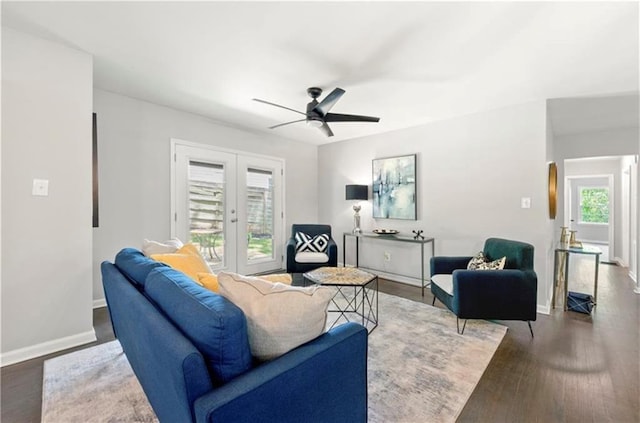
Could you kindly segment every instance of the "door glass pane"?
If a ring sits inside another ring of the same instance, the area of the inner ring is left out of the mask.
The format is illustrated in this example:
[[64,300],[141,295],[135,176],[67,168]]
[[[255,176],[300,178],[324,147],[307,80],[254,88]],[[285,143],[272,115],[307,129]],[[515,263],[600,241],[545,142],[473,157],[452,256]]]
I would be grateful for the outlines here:
[[269,170],[264,170],[249,168],[247,171],[247,239],[247,261],[252,262],[268,259],[272,259],[274,254],[273,223],[273,172]]
[[202,255],[212,268],[219,268],[225,266],[224,243],[225,236],[224,227],[224,194],[225,182],[224,165],[190,161],[188,174],[189,218],[190,241],[199,247]]

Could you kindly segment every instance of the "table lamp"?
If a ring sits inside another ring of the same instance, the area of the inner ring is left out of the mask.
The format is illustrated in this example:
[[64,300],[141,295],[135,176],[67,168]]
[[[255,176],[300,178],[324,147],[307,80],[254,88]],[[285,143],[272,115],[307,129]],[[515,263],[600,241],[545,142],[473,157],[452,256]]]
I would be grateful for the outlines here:
[[357,202],[353,205],[354,215],[354,227],[352,232],[355,234],[361,233],[360,224],[360,218],[359,211],[362,209],[358,201],[363,200],[368,200],[368,185],[346,185],[346,200],[354,200]]

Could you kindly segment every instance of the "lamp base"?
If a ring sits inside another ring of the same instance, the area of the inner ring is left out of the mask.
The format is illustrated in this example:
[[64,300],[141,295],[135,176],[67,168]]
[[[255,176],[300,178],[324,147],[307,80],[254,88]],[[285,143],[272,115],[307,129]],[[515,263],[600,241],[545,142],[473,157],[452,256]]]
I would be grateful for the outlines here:
[[360,216],[359,214],[360,206],[354,206],[355,213],[354,216],[354,227],[352,231],[352,233],[356,234],[360,234],[362,231],[360,227]]

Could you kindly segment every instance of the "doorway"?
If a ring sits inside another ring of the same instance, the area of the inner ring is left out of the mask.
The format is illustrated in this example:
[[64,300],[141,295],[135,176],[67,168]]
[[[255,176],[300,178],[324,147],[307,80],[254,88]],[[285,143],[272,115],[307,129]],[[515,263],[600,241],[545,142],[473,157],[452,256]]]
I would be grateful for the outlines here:
[[598,247],[602,252],[600,260],[606,263],[611,263],[615,253],[614,230],[616,224],[614,206],[614,180],[613,175],[576,175],[567,176],[565,186],[567,191],[565,197],[565,220],[564,225],[570,229],[576,231],[576,238],[581,241],[583,245]]
[[172,235],[196,244],[214,272],[225,270],[245,274],[252,274],[281,269],[283,252],[283,160],[234,151],[217,149],[207,146],[172,139]]

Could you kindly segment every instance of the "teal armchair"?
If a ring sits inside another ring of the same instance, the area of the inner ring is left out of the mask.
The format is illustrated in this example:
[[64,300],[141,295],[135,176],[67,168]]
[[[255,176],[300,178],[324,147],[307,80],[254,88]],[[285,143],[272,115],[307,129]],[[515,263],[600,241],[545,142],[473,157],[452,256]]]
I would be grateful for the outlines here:
[[[485,242],[483,251],[488,260],[495,260],[506,257],[504,270],[467,270],[467,265],[472,257],[446,257],[440,256],[432,257],[430,263],[432,279],[431,291],[434,296],[433,305],[437,299],[456,315],[458,332],[463,334],[467,319],[506,320],[526,320],[533,338],[533,331],[530,322],[537,319],[537,275],[533,269],[534,257],[534,247],[527,243],[497,238],[489,238]],[[464,319],[464,325],[460,331],[459,319]]]

